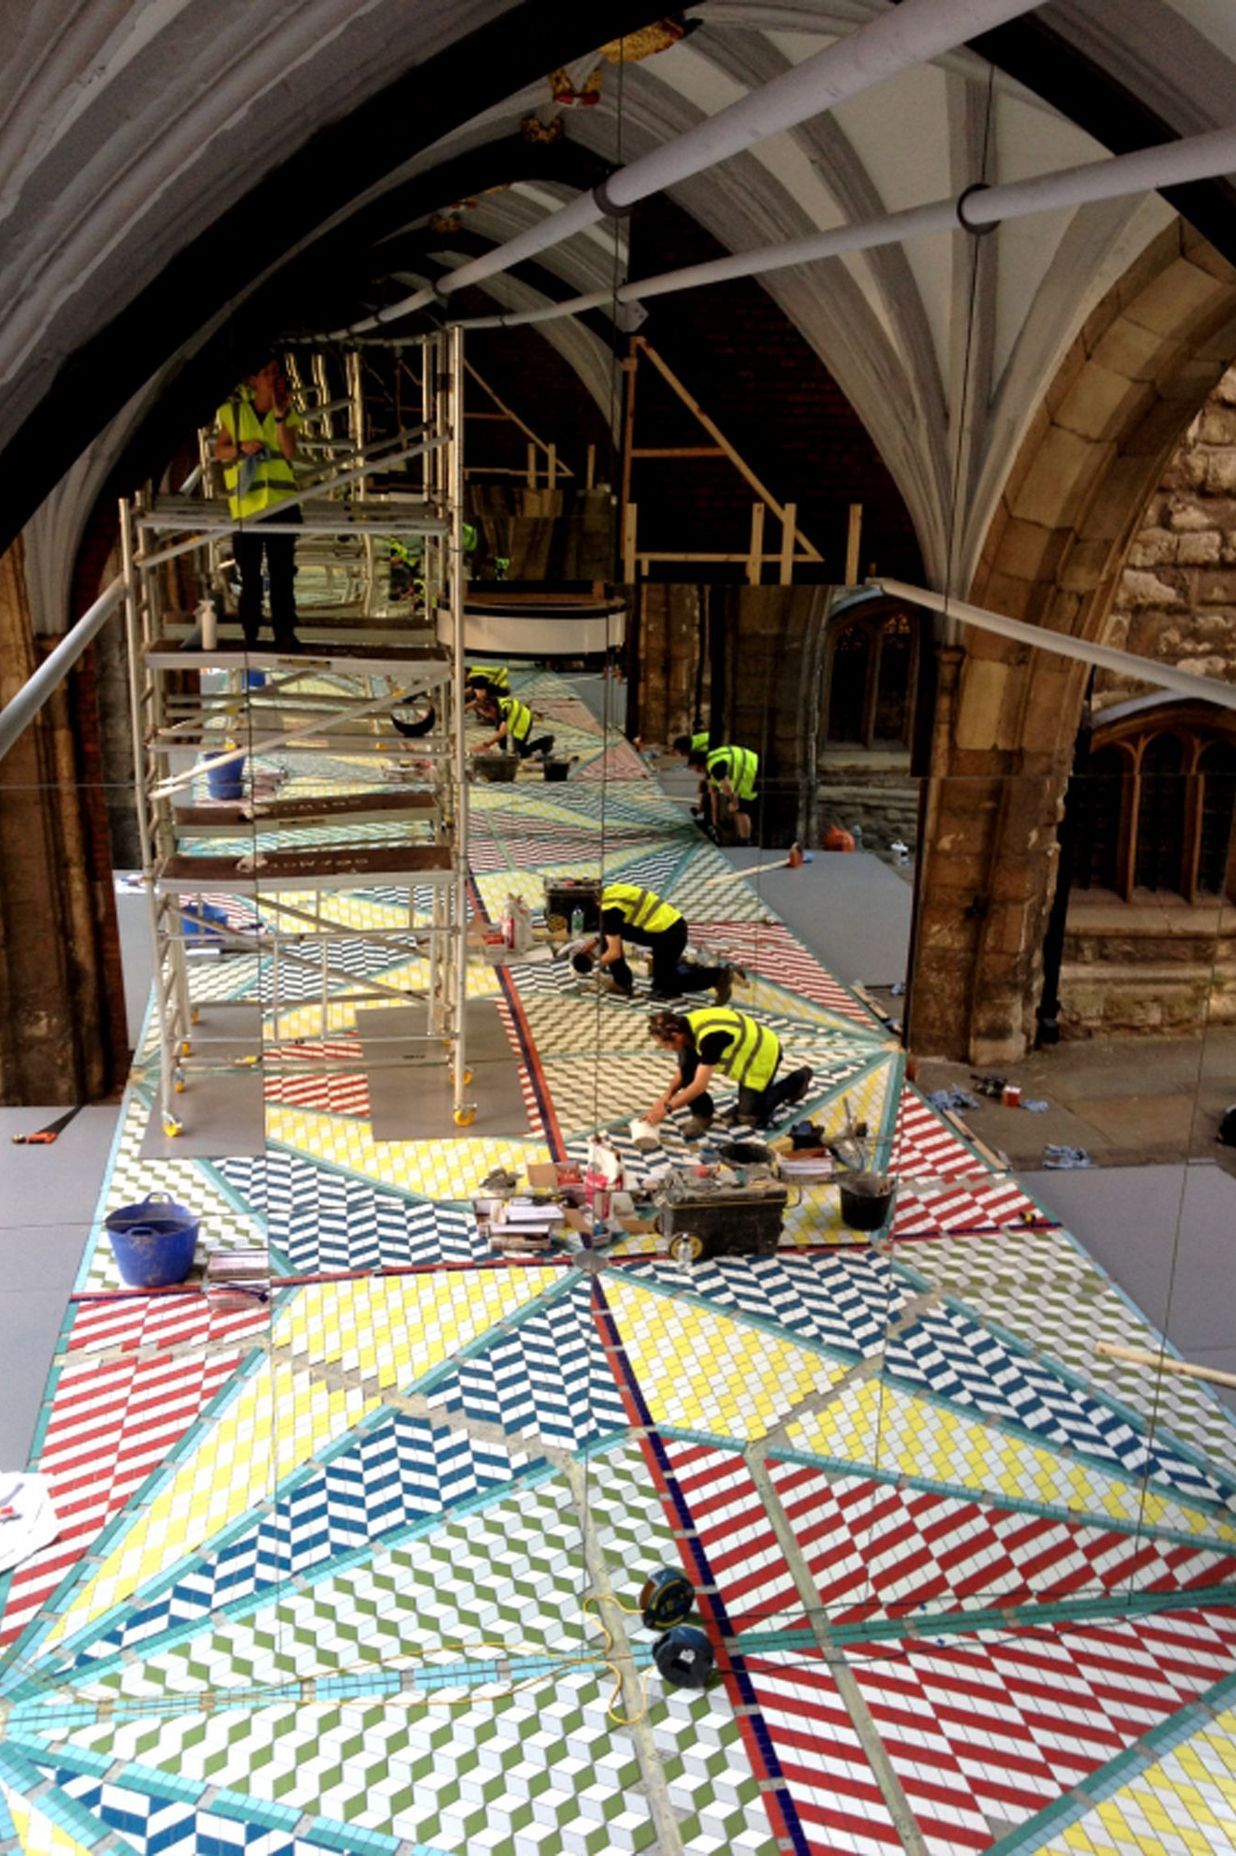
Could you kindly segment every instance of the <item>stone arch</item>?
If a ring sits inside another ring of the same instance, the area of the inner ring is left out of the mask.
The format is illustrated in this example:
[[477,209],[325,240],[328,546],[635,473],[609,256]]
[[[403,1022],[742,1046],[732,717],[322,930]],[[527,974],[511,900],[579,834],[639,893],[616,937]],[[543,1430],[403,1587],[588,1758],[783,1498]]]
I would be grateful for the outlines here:
[[[1151,244],[1084,324],[1048,387],[1005,485],[968,596],[976,603],[1044,627],[1092,639],[1101,636],[1121,565],[1176,442],[1236,354],[1236,270],[1180,220]],[[1086,667],[970,630],[962,648],[944,647],[924,823],[911,981],[910,1030],[917,1049],[987,1063],[1015,1060],[1033,1042],[1041,976],[1041,949],[1055,882],[1056,830],[1086,683]]]

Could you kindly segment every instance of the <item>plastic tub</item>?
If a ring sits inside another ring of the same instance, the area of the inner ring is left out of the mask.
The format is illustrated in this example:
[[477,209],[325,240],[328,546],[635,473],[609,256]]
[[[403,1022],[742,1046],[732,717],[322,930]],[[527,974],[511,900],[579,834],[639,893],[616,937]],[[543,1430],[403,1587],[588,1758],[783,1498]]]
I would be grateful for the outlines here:
[[570,763],[569,759],[546,759],[543,764],[543,776],[546,781],[557,782],[565,781],[569,775]]
[[897,1187],[882,1174],[865,1172],[852,1172],[839,1178],[841,1219],[848,1229],[863,1232],[872,1232],[881,1229],[890,1217]]
[[240,800],[244,793],[244,779],[245,761],[243,757],[222,765],[207,767],[206,775],[208,789],[211,799],[234,801]]
[[131,1287],[154,1288],[183,1282],[192,1269],[200,1222],[190,1210],[164,1195],[150,1195],[141,1203],[123,1207],[106,1215],[105,1223],[123,1284]]

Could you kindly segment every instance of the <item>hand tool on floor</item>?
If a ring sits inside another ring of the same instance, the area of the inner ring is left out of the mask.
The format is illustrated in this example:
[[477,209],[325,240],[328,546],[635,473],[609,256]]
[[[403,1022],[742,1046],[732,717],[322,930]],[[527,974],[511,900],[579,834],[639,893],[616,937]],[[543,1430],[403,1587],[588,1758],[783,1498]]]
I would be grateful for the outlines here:
[[14,1134],[11,1138],[13,1144],[49,1145],[54,1143],[63,1131],[81,1110],[84,1104],[79,1104],[40,1130],[27,1134]]

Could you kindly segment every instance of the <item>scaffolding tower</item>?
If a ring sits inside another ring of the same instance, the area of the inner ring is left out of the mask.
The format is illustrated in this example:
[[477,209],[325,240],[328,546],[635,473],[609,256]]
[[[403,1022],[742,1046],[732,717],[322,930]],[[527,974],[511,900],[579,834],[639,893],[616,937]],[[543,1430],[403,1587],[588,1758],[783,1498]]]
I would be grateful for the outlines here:
[[[475,1120],[465,1048],[468,943],[467,794],[464,733],[463,332],[427,334],[421,345],[422,423],[379,443],[367,442],[358,356],[345,356],[346,392],[332,397],[326,356],[287,362],[314,480],[287,500],[300,506],[299,522],[262,521],[263,532],[296,533],[299,578],[314,577],[322,597],[314,605],[300,598],[296,647],[250,646],[220,609],[234,522],[204,435],[199,468],[179,495],[123,501],[120,508],[138,827],[154,948],[162,1127],[169,1138],[190,1126],[195,1077],[263,1067],[301,1074],[427,1064],[449,1066],[451,1115],[459,1127]],[[187,957],[211,894],[253,899],[250,930],[215,922],[208,931],[221,945],[254,955],[255,993],[225,1003],[257,1009],[257,1037],[202,1030]],[[363,769],[354,790],[279,794],[257,775],[256,760],[340,754]],[[339,993],[331,949],[348,941],[378,942],[425,961],[426,984],[414,988],[364,976]],[[336,1012],[363,1003],[417,1002],[416,1032],[373,1038],[379,1056],[338,1055]],[[395,606],[386,595],[385,561],[391,540],[417,537],[422,575],[414,602]],[[407,930],[377,933],[348,897],[375,888],[407,889]],[[308,967],[321,976],[316,1008],[299,999],[286,1027],[280,977]],[[417,703],[433,707],[414,743],[391,735],[391,712]],[[214,797],[223,775],[246,769],[240,797]],[[168,598],[169,562],[181,597]],[[303,1029],[317,1011],[317,1038]]]

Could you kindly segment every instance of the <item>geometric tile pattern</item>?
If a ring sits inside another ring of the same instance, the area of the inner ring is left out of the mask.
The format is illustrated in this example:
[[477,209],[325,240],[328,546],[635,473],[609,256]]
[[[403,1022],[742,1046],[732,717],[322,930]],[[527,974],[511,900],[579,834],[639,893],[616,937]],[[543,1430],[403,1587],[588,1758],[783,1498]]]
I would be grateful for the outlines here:
[[[267,1079],[267,1148],[257,1158],[142,1160],[153,1068],[137,1073],[102,1199],[107,1208],[165,1191],[200,1214],[205,1247],[264,1244],[283,1287],[268,1306],[227,1311],[194,1294],[121,1300],[108,1245],[95,1242],[49,1386],[35,1459],[56,1488],[62,1537],[2,1586],[0,1846],[181,1856],[446,1856],[480,1851],[901,1852],[912,1824],[929,1856],[992,1848],[1214,1856],[1236,1848],[1234,1722],[1194,1706],[1223,1697],[1236,1646],[1236,1426],[1204,1387],[1097,1357],[1098,1338],[1154,1346],[1154,1332],[1075,1243],[903,1081],[900,1050],[651,782],[628,745],[602,735],[559,678],[521,680],[579,764],[564,787],[523,774],[515,788],[474,793],[474,909],[492,915],[515,890],[540,914],[544,877],[599,872],[656,887],[686,913],[695,946],[728,949],[749,972],[734,996],[816,1072],[804,1107],[832,1129],[861,1118],[901,1179],[892,1237],[873,1244],[842,1226],[836,1186],[810,1186],[788,1213],[779,1252],[676,1267],[655,1235],[624,1239],[600,1257],[505,1260],[480,1237],[468,1201],[491,1168],[584,1154],[588,1132],[608,1126],[636,1186],[664,1156],[638,1155],[621,1124],[664,1087],[668,1060],[650,1046],[645,978],[631,1004],[584,993],[571,969],[536,958],[469,969],[469,994],[496,1002],[519,1067],[527,1135],[375,1141],[363,1077],[287,1068]],[[407,941],[431,896],[392,885],[331,899],[330,914],[391,939],[331,948],[332,991],[378,977],[397,993],[423,986],[426,963]],[[650,1570],[684,1567],[719,1662],[705,1694],[665,1686],[633,1605]],[[320,1022],[317,973],[288,962],[280,972],[280,1031],[351,1060],[356,1012],[341,999]],[[601,1579],[628,1610],[609,1614],[648,1694],[631,1726],[614,1721],[604,1634],[587,1599]],[[292,791],[330,794],[372,784],[371,763],[325,754],[298,762]],[[256,956],[194,962],[192,994],[208,1002],[252,987]],[[665,1153],[684,1164],[697,1152],[668,1130]]]

